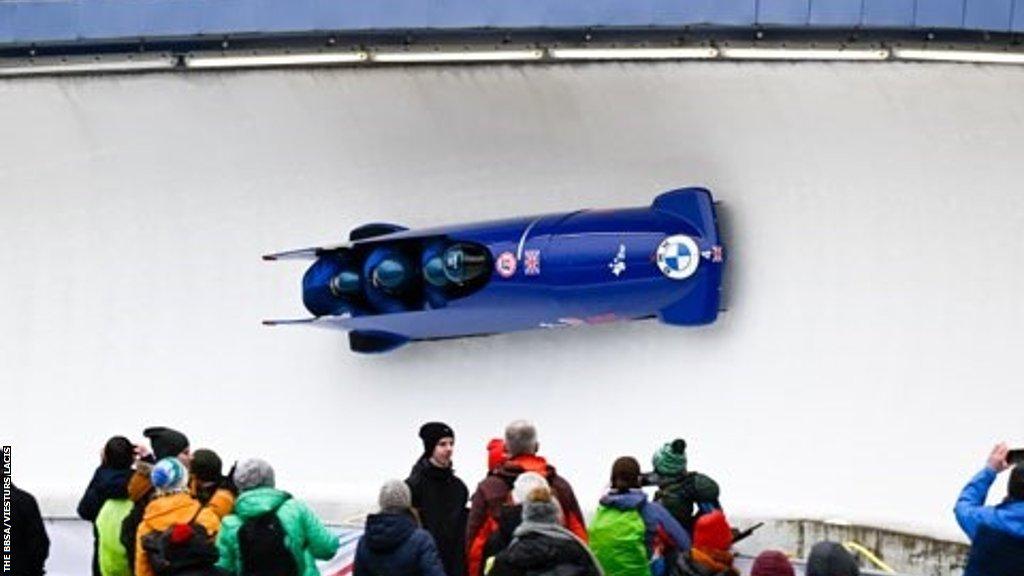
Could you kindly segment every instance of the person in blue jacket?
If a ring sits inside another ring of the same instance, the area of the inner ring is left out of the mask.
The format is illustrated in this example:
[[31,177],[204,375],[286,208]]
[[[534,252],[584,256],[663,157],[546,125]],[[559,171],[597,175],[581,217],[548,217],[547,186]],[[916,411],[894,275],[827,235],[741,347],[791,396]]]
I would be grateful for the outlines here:
[[446,576],[433,536],[421,527],[419,521],[412,508],[412,497],[410,489],[404,481],[394,480],[384,483],[379,496],[380,513],[368,515],[364,534],[357,546],[353,576]]
[[962,491],[955,507],[955,513],[958,523],[971,540],[971,549],[963,576],[1019,576],[1024,573],[1024,466],[1016,465],[1010,474],[1007,497],[999,505],[985,507],[985,501],[990,488],[998,474],[1008,469],[1007,457],[1008,449],[1006,443],[999,443],[993,450],[984,469],[975,475]]

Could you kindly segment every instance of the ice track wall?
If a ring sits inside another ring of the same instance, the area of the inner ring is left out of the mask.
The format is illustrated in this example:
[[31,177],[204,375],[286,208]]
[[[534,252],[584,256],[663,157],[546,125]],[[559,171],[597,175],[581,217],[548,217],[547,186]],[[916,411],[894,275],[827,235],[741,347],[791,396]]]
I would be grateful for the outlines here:
[[[974,66],[676,63],[297,71],[24,80],[0,82],[0,295],[4,444],[14,444],[14,481],[41,495],[46,514],[70,514],[106,437],[160,423],[185,429],[196,447],[213,446],[228,460],[258,454],[277,465],[279,483],[303,497],[341,505],[334,514],[370,503],[380,481],[405,475],[420,449],[415,430],[425,419],[446,419],[458,432],[457,469],[471,486],[484,474],[484,444],[512,418],[532,418],[540,427],[542,448],[592,507],[615,456],[632,453],[646,462],[658,442],[679,435],[691,442],[690,465],[720,479],[726,506],[737,513],[842,518],[956,535],[951,509],[957,493],[997,438],[1023,444],[1021,379],[1024,195],[1021,187],[1024,69]],[[338,240],[359,223],[383,220],[413,226],[577,208],[643,205],[664,189],[691,184],[710,186],[731,213],[731,310],[714,326],[690,331],[646,322],[415,345],[383,358],[349,354],[343,334],[310,329],[264,328],[261,318],[303,316],[298,289],[302,264],[260,262],[261,252]]]

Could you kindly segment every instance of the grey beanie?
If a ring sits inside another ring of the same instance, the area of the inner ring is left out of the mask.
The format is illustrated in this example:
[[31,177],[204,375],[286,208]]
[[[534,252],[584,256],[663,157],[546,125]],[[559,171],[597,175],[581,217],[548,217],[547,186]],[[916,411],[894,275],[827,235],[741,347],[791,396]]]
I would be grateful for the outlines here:
[[378,499],[378,504],[381,510],[405,510],[412,507],[412,498],[409,486],[403,480],[389,480],[381,488]]
[[809,555],[805,570],[806,576],[859,576],[860,572],[855,559],[841,544],[829,541],[822,541],[813,546]]
[[530,492],[523,503],[522,520],[526,522],[549,524],[561,524],[562,512],[557,500],[548,488],[544,487],[537,487]]
[[263,460],[258,458],[251,458],[239,463],[235,469],[233,476],[234,483],[240,492],[244,492],[250,490],[263,487],[267,487],[271,488],[275,487],[275,476],[274,471],[270,464]]

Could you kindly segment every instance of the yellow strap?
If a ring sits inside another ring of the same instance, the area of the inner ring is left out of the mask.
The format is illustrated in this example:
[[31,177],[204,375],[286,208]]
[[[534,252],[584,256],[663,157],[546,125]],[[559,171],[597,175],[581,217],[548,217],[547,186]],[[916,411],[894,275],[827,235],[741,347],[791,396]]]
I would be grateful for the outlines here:
[[865,557],[877,567],[888,574],[896,574],[896,571],[884,562],[868,549],[855,541],[849,541],[844,543],[845,548],[852,553],[859,553]]

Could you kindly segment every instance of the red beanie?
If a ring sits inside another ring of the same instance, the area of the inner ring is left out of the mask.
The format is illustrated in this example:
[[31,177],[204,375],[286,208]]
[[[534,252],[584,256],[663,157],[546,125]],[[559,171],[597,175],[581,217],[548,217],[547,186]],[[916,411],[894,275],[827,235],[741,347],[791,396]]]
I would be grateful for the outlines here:
[[494,470],[506,460],[504,439],[495,438],[490,440],[487,445],[488,457],[488,471]]
[[763,552],[756,557],[749,576],[795,576],[795,571],[789,559],[784,553],[772,550],[768,550]]
[[732,532],[723,512],[719,509],[699,517],[694,526],[693,547],[726,551],[732,546]]

